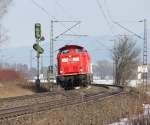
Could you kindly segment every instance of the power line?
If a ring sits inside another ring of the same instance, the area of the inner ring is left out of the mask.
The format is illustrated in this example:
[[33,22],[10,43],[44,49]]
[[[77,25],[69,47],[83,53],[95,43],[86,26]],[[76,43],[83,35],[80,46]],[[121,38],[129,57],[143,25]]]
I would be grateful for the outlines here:
[[61,10],[69,16],[69,18],[72,18],[73,20],[73,16],[69,13],[68,12],[70,11],[66,11],[66,9],[62,6],[64,5],[60,4],[57,0],[54,0],[57,6],[59,6]]
[[[51,14],[43,7],[38,3],[34,1],[36,0],[32,0],[32,3],[43,11],[47,16],[53,18],[51,19],[57,20],[56,17]],[[63,24],[65,23],[61,22],[60,23],[64,28],[68,28]],[[69,32],[74,33],[72,31]]]
[[113,19],[110,13],[110,11],[107,4],[107,0],[104,0],[107,13],[108,16],[113,23]]
[[98,6],[100,10],[101,11],[104,18],[106,22],[108,27],[110,30],[113,35],[115,33],[113,32],[112,27],[108,19],[107,18],[107,17],[103,9],[102,5],[99,0],[96,0]]
[[143,38],[139,35],[135,33],[127,28],[123,26],[117,22],[112,22],[122,28],[130,33],[131,33],[139,38],[143,40]]
[[114,26],[114,22],[113,24],[114,21],[110,13],[110,10],[107,3],[107,0],[104,0],[105,5],[107,14],[111,22],[112,22],[111,27],[113,30]]
[[[100,45],[102,45],[100,46],[104,48],[108,51],[110,51],[112,50],[101,41],[97,39],[94,39],[94,41]],[[97,48],[96,47],[96,49],[97,49]]]
[[95,41],[103,46],[101,47],[104,47],[106,50],[111,51],[110,47],[109,49],[108,47],[109,46],[107,46],[100,41],[98,40]]
[[[50,15],[50,13],[43,7],[39,4],[33,0],[32,0],[33,4],[37,6],[39,8],[49,17]],[[51,16],[52,17],[55,19],[55,17]]]

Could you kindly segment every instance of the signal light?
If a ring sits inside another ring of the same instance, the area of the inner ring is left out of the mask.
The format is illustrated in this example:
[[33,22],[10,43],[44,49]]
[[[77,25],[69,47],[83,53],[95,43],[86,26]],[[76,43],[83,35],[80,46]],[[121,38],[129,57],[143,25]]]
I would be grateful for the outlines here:
[[41,37],[41,24],[40,23],[36,23],[35,26],[35,37],[36,39],[40,39]]
[[39,54],[43,54],[44,53],[44,49],[41,47],[36,43],[33,45],[33,49],[36,50]]

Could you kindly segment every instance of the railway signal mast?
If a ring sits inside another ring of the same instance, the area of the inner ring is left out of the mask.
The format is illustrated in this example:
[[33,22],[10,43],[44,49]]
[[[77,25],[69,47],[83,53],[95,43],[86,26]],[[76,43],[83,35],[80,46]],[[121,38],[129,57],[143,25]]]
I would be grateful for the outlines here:
[[44,39],[44,37],[41,37],[41,24],[40,23],[36,23],[35,26],[35,34],[36,42],[33,46],[33,48],[36,52],[37,50],[37,75],[36,84],[38,88],[40,85],[40,77],[39,79],[40,71],[39,67],[40,61],[40,54],[43,54],[44,50],[42,47],[41,48],[39,44],[41,40],[42,42]]

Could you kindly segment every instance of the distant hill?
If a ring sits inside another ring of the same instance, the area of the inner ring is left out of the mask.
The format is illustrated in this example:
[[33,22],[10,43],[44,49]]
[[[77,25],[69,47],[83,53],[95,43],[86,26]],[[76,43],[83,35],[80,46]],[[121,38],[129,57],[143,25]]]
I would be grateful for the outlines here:
[[[92,62],[94,63],[98,60],[104,60],[102,59],[111,60],[111,50],[114,44],[112,40],[113,38],[109,36],[104,36],[102,37],[85,37],[68,40],[63,40],[55,41],[54,43],[54,47],[55,63],[56,61],[56,56],[58,48],[59,48],[67,44],[75,44],[80,45],[86,48],[89,52],[90,53]],[[31,46],[25,47],[7,48],[3,49],[2,47],[0,54],[1,56],[1,60],[4,61],[12,63],[22,63],[30,65],[31,63],[31,49],[32,51],[32,56],[35,57],[36,55],[35,51],[33,50],[32,49],[32,44]],[[43,63],[45,66],[49,65],[49,60],[50,62],[49,55],[49,42],[45,41],[44,40],[41,44],[41,45],[44,49],[45,50],[43,56]],[[143,41],[138,39],[137,40],[137,45],[141,50],[142,53],[143,45]],[[32,59],[32,65],[35,65],[35,59]],[[148,42],[148,47],[150,46]],[[148,49],[148,54],[149,52],[149,47]],[[149,43],[149,38],[148,41]]]

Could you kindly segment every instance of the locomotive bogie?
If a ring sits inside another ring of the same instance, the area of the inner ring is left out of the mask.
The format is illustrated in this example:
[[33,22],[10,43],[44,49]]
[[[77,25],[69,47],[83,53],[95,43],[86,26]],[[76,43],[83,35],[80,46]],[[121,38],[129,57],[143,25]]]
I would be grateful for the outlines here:
[[66,89],[73,89],[75,87],[79,86],[86,87],[86,86],[91,84],[92,80],[92,74],[73,74],[69,75],[62,75],[64,76],[61,75],[56,77],[56,80],[57,84]]

